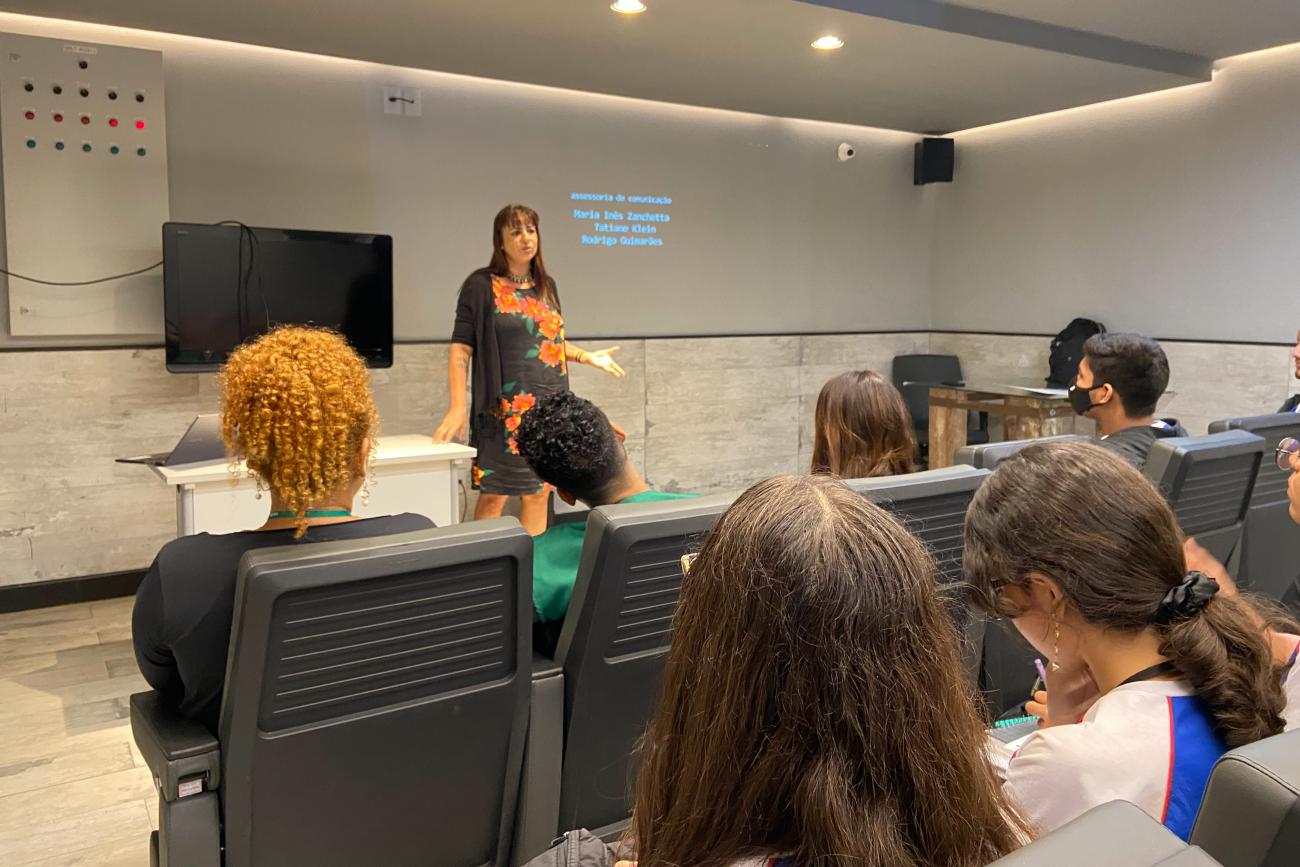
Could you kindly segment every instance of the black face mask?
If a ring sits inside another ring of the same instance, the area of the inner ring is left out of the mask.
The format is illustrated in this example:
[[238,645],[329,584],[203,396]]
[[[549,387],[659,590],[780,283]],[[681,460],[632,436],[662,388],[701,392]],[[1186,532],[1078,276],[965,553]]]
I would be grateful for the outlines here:
[[1091,391],[1101,387],[1107,383],[1097,383],[1089,387],[1081,387],[1077,383],[1070,386],[1067,392],[1068,398],[1075,413],[1082,416],[1092,409],[1102,405],[1091,402]]

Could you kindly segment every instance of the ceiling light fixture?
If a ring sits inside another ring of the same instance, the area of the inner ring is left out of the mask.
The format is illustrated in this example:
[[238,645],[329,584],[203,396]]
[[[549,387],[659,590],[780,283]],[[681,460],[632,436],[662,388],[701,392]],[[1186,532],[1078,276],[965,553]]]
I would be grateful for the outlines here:
[[638,0],[618,0],[610,5],[610,9],[616,12],[629,15],[642,13],[646,10],[646,6]]
[[833,35],[825,35],[812,42],[811,46],[816,49],[824,51],[829,51],[836,50],[844,46],[844,41]]

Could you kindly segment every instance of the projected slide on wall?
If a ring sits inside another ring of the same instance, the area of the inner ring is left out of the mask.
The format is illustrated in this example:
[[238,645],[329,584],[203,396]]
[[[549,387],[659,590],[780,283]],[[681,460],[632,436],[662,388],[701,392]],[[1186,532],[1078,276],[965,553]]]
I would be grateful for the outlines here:
[[672,219],[670,212],[673,201],[672,196],[580,191],[569,193],[570,207],[569,216],[577,231],[579,244],[584,247],[614,248],[663,248],[666,244]]

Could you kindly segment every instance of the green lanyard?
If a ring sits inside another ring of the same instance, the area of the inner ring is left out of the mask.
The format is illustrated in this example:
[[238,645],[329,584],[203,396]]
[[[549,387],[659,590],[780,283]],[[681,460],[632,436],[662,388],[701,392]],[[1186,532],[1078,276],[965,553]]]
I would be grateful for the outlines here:
[[[340,508],[334,509],[307,509],[303,517],[310,518],[350,517],[352,514],[350,509]],[[289,511],[274,511],[269,514],[269,519],[290,519],[299,517],[296,513]]]

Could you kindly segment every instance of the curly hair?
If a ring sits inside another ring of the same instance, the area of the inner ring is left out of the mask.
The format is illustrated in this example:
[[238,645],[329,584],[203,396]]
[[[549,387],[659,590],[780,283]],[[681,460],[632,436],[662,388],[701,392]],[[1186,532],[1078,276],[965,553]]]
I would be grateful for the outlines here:
[[625,454],[604,413],[592,403],[566,390],[539,399],[535,407],[524,414],[516,434],[517,448],[540,479],[589,503],[604,504],[606,491],[620,478],[626,462]]
[[226,448],[232,460],[244,459],[250,472],[263,482],[297,517],[295,538],[301,538],[307,527],[305,509],[354,480],[356,457],[366,437],[378,433],[378,416],[370,390],[369,374],[362,359],[339,334],[326,329],[283,325],[233,351],[221,374],[221,429]]

